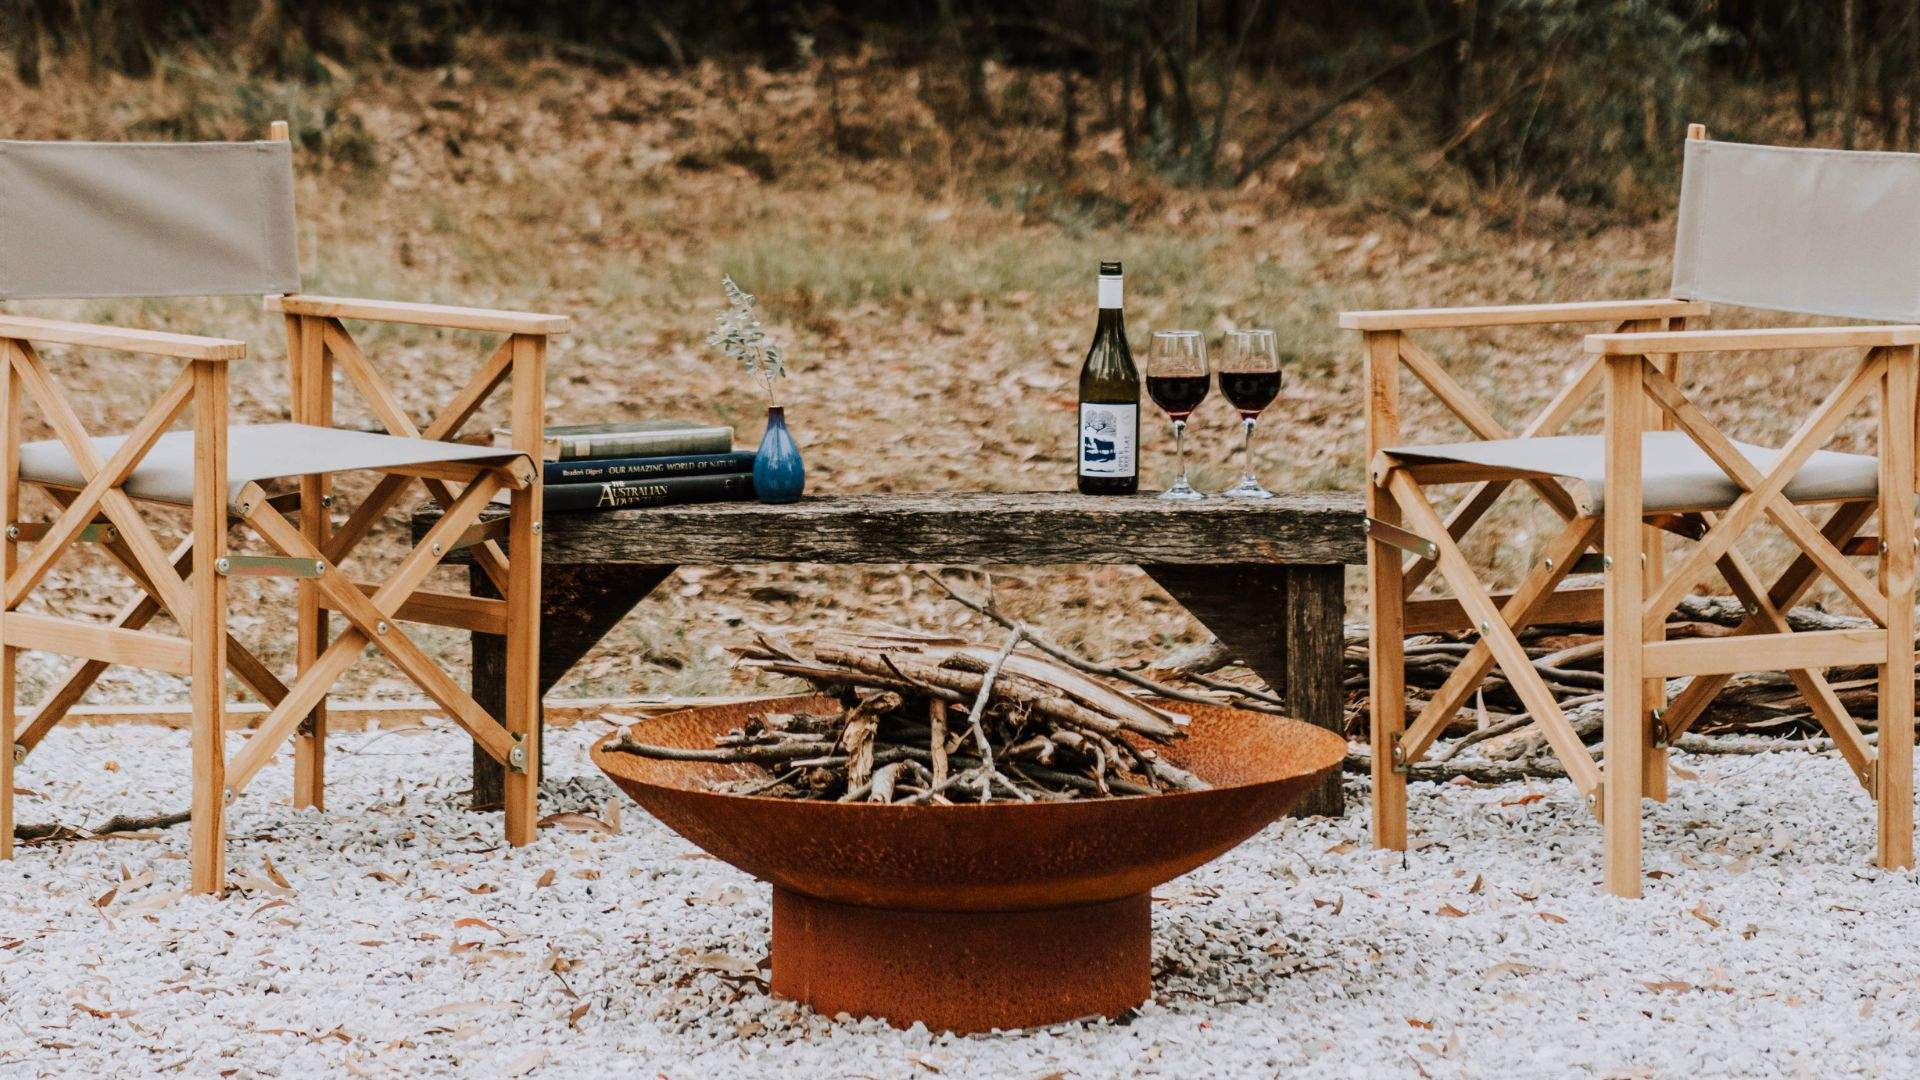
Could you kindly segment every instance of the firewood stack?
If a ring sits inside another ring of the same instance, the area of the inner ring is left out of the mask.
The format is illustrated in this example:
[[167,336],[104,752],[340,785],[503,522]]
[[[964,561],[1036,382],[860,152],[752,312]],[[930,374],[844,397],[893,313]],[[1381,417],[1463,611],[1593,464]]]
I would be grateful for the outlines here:
[[777,637],[762,635],[739,652],[742,667],[802,678],[839,703],[831,712],[759,714],[709,748],[689,749],[639,744],[626,732],[608,748],[658,758],[756,765],[766,776],[725,783],[728,792],[802,799],[920,805],[1054,801],[1201,789],[1205,782],[1166,761],[1151,747],[1178,739],[1186,717],[1115,689],[1085,673],[1020,648],[1027,634],[1016,626],[997,650],[958,638],[892,628],[863,632],[821,631]]

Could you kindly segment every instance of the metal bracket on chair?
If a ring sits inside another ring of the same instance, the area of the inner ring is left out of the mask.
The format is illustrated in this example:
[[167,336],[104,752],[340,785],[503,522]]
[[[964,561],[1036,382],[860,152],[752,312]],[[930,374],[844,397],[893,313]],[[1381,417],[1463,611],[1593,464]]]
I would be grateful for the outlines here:
[[1669,729],[1665,722],[1663,709],[1653,709],[1651,713],[1649,723],[1654,748],[1667,749],[1670,745],[1670,734]]
[[525,774],[528,770],[528,760],[526,746],[526,735],[518,733],[509,733],[514,745],[509,752],[506,763],[508,770],[518,774]]
[[23,762],[27,756],[28,750],[25,744],[16,742],[13,746],[12,750],[14,763],[17,765]]
[[[7,526],[6,539],[16,541],[37,541],[43,539],[52,526],[46,523],[20,522]],[[111,524],[93,523],[82,528],[74,539],[83,542],[112,543],[118,541],[119,533]]]
[[324,563],[317,559],[280,556],[253,556],[235,555],[218,558],[215,564],[216,571],[227,577],[288,577],[308,579],[321,577],[324,572]]
[[1402,741],[1404,736],[1404,732],[1393,732],[1391,739],[1391,751],[1390,772],[1404,776],[1410,775],[1411,765],[1406,759]]
[[448,551],[454,551],[478,545],[491,540],[504,540],[508,537],[510,522],[508,518],[502,517],[477,523],[471,526],[451,542]]
[[1437,560],[1438,549],[1436,544],[1413,532],[1368,516],[1367,521],[1369,537],[1426,560]]

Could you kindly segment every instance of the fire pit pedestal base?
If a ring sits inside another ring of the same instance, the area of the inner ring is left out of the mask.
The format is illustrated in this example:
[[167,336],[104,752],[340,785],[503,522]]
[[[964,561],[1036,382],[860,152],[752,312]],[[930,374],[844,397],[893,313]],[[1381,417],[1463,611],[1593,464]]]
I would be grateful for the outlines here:
[[903,1027],[918,1019],[932,1029],[965,1033],[1036,1026],[1099,1015],[1117,1017],[1145,1001],[1151,992],[1150,896],[1144,892],[1103,904],[1011,912],[944,912],[866,907],[825,901],[776,887],[773,892],[772,991],[828,1015],[876,1016]]

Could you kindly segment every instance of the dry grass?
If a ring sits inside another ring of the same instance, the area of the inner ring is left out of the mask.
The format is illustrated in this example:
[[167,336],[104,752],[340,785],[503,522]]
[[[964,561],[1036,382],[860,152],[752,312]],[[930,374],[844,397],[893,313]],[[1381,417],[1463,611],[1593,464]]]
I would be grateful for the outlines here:
[[[1013,114],[991,130],[938,122],[944,86],[930,73],[874,63],[839,72],[835,123],[822,70],[602,74],[552,63],[506,63],[475,43],[454,69],[347,73],[324,88],[269,86],[176,67],[147,82],[0,84],[0,134],[12,137],[242,137],[287,114],[300,130],[305,271],[311,291],[567,311],[579,325],[553,356],[548,419],[565,422],[654,414],[734,423],[745,446],[757,439],[760,401],[701,344],[724,270],[757,294],[798,369],[786,392],[814,492],[951,489],[1051,490],[1070,486],[1073,382],[1092,322],[1092,271],[1098,258],[1127,259],[1131,328],[1276,326],[1290,355],[1289,384],[1258,437],[1262,469],[1270,487],[1354,488],[1362,472],[1357,349],[1333,328],[1339,308],[1660,295],[1669,226],[1595,223],[1545,203],[1475,210],[1453,176],[1416,158],[1358,149],[1391,137],[1392,121],[1363,102],[1266,177],[1230,193],[1174,187],[1128,169],[1112,140],[1090,137],[1064,162],[1053,131]],[[732,678],[723,650],[749,623],[873,619],[964,625],[903,570],[806,568],[683,571],[642,606],[559,693],[723,691]],[[1003,572],[1001,603],[1044,620],[1062,640],[1104,657],[1155,653],[1196,633],[1186,615],[1134,570],[1084,569]],[[18,305],[23,309],[246,337],[258,358],[235,379],[236,411],[253,419],[284,415],[279,329],[246,299]],[[1436,351],[1510,420],[1551,394],[1578,348],[1572,333],[1536,332],[1457,342],[1436,338]],[[368,327],[363,341],[420,414],[462,381],[481,343]],[[1743,416],[1738,434],[1782,436],[1818,367],[1801,361],[1736,368],[1711,383],[1710,400]],[[135,362],[99,353],[60,360],[92,423],[128,415],[152,384]],[[1198,484],[1225,487],[1237,472],[1232,416],[1216,398],[1197,417]],[[1545,540],[1534,519],[1509,511],[1498,562],[1511,571]],[[269,655],[291,653],[264,614],[281,594],[242,600]],[[1143,468],[1152,481],[1169,473],[1172,441],[1150,427]],[[64,573],[63,589],[96,608],[107,593],[99,574]],[[359,689],[378,693],[391,678],[372,666]],[[116,694],[154,695],[156,684],[121,682]],[[434,641],[452,657],[464,651],[446,634]],[[1249,98],[1249,118],[1272,102]]]

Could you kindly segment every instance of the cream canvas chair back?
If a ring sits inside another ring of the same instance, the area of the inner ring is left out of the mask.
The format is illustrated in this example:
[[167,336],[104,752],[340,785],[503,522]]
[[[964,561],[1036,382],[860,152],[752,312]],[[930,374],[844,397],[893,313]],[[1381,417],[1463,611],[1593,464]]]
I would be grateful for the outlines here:
[[1889,322],[1920,322],[1920,154],[1775,147],[1695,139],[1686,142],[1672,288],[1674,298],[1731,304],[1744,307]]
[[249,142],[172,144],[0,141],[0,299],[132,297],[293,293],[299,289],[291,143],[280,139]]

